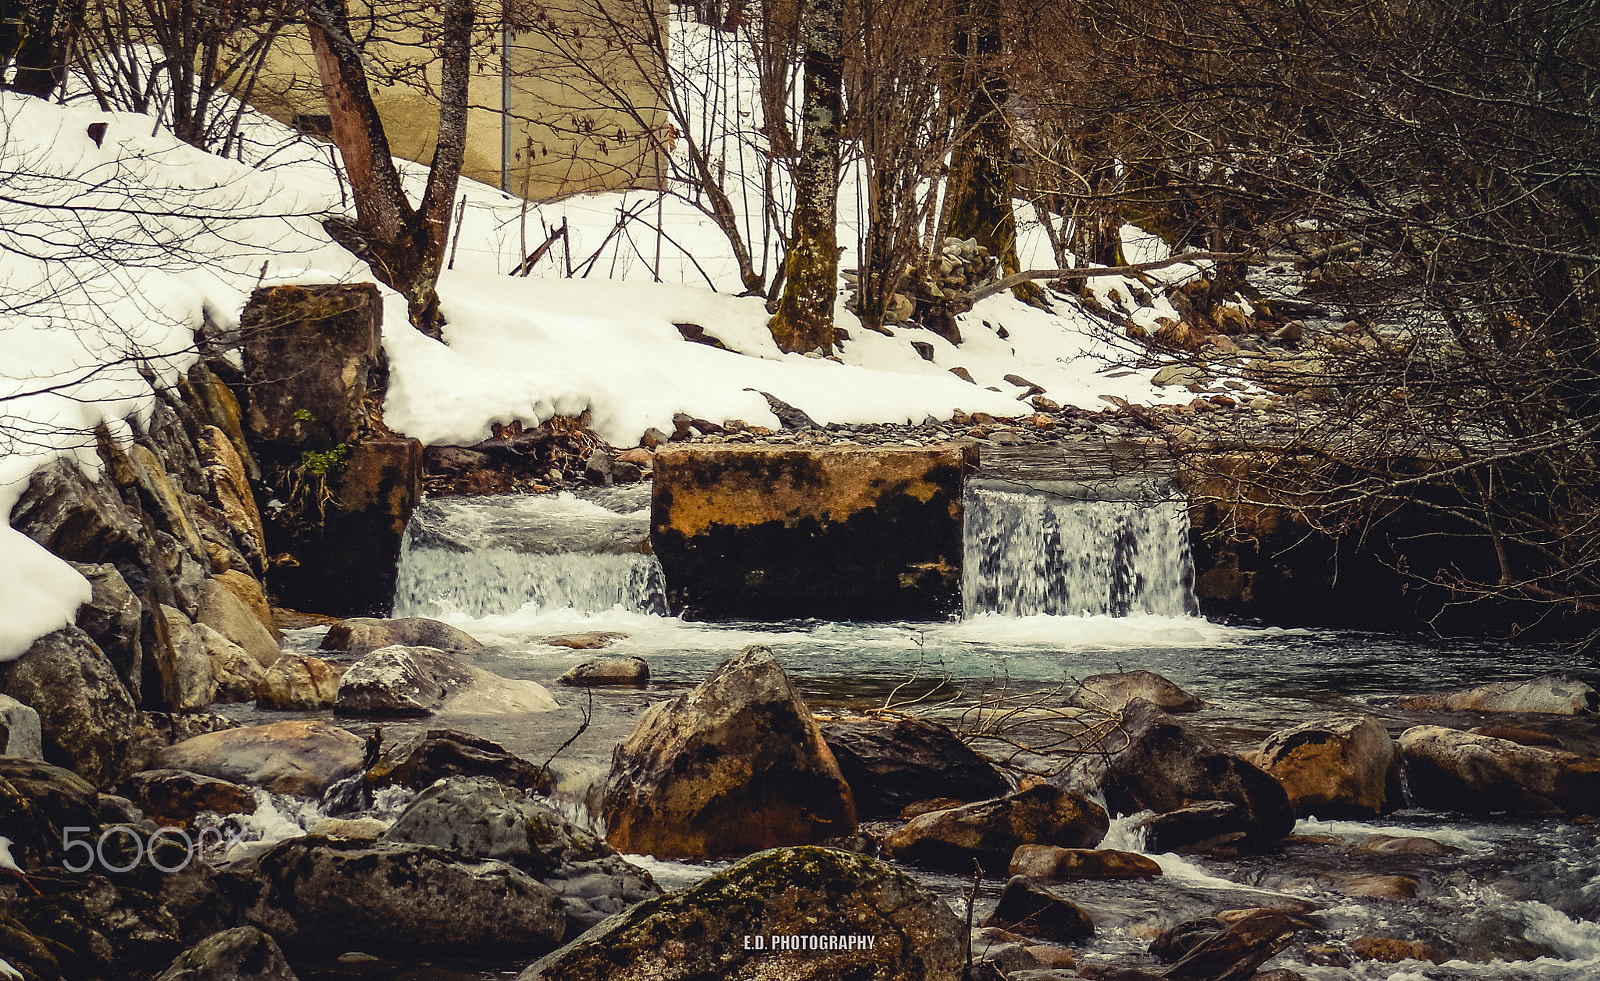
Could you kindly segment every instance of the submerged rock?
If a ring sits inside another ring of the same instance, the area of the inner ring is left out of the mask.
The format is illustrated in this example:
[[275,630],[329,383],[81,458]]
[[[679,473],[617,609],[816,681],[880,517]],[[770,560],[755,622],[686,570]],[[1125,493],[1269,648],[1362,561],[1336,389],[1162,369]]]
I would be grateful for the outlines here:
[[853,718],[831,721],[822,727],[824,737],[852,791],[859,815],[892,816],[908,805],[932,797],[948,797],[963,802],[988,799],[1007,793],[1010,785],[1002,774],[943,726],[931,721],[910,717],[891,718]]
[[1093,744],[1082,747],[1078,754],[1050,780],[1055,784],[1085,794],[1103,794],[1111,813],[1134,814],[1145,809],[1160,813],[1183,808],[1193,801],[1229,801],[1242,809],[1238,829],[1255,841],[1279,840],[1292,831],[1295,819],[1283,786],[1273,777],[1144,700],[1135,698]]
[[1435,726],[1416,726],[1401,733],[1399,744],[1415,799],[1422,806],[1473,813],[1502,812],[1541,814],[1600,815],[1600,760],[1565,751],[1525,746],[1506,740]]
[[1541,713],[1569,715],[1600,712],[1600,693],[1582,681],[1568,676],[1551,674],[1523,682],[1500,682],[1452,693],[1419,696],[1403,699],[1399,703],[1400,708],[1413,711],[1468,711]]
[[1392,807],[1388,792],[1399,750],[1379,721],[1367,716],[1346,716],[1302,724],[1270,735],[1255,756],[1254,763],[1282,783],[1296,816],[1374,816]]
[[243,926],[214,934],[178,956],[167,969],[161,972],[153,981],[299,981],[275,940],[255,927]]
[[992,873],[1006,869],[1017,847],[1027,844],[1048,844],[1071,848],[1091,848],[1103,839],[1110,825],[1105,811],[1096,803],[1076,794],[1043,783],[1011,795],[920,815],[890,836],[885,845],[898,859],[969,873],[975,860]]
[[1069,706],[1105,712],[1119,711],[1135,698],[1142,698],[1167,712],[1178,713],[1197,711],[1205,705],[1202,701],[1162,676],[1146,670],[1129,671],[1099,674],[1083,679],[1066,700]]
[[724,663],[696,689],[645,710],[630,736],[616,748],[603,806],[609,841],[620,851],[652,854],[660,858],[700,858],[743,855],[772,845],[813,843],[854,832],[857,818],[850,791],[810,712],[768,648],[752,646]]
[[293,720],[265,725],[236,728],[197,736],[161,750],[155,757],[155,768],[187,770],[228,781],[262,787],[270,792],[307,796],[320,796],[330,784],[359,770],[363,754],[363,739],[330,723],[316,720]]
[[359,657],[388,646],[428,647],[451,653],[467,653],[481,649],[483,645],[464,631],[439,621],[420,617],[389,619],[359,617],[344,619],[329,629],[320,646],[323,651],[342,651]]
[[529,966],[518,981],[658,981],[665,978],[746,979],[789,981],[858,978],[879,981],[949,981],[960,974],[964,953],[964,927],[947,905],[894,867],[863,856],[816,847],[777,848],[756,854],[684,891],[643,903],[597,926],[570,945]]

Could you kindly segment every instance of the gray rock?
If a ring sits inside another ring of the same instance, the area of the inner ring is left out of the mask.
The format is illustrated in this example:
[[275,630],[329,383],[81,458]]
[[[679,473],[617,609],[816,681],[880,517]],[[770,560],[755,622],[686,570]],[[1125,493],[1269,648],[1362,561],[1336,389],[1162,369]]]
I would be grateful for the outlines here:
[[808,708],[768,648],[751,646],[722,665],[696,689],[645,710],[629,737],[616,749],[604,800],[604,814],[610,842],[620,851],[678,858],[698,858],[739,855],[776,844],[816,842],[855,831],[856,815],[850,791]]
[[338,685],[345,668],[316,657],[298,654],[285,654],[264,672],[257,689],[257,707],[266,709],[312,711],[333,707],[337,699]]
[[81,629],[69,626],[40,638],[18,659],[0,664],[0,691],[33,708],[39,715],[44,759],[74,771],[96,786],[109,786],[122,776],[129,744],[138,721],[138,713],[127,690],[106,656]]
[[965,801],[985,800],[1005,794],[1011,786],[1002,774],[943,726],[925,719],[904,718],[851,718],[832,721],[823,726],[823,735],[853,793],[860,815],[895,815],[908,804],[938,796]]
[[171,606],[161,606],[157,614],[164,619],[166,642],[158,641],[152,645],[151,655],[160,676],[164,705],[173,711],[182,712],[204,709],[214,701],[216,687],[205,635],[201,634],[181,611]]
[[0,742],[0,756],[17,757],[41,762],[44,760],[40,717],[33,708],[7,695],[0,695],[0,724],[4,729],[4,735]]
[[510,680],[468,664],[453,655],[428,647],[408,647],[395,645],[371,652],[349,667],[340,678],[335,707],[341,713],[368,715],[424,715],[439,711],[486,715],[502,715],[553,710],[558,705],[546,689],[534,682]]
[[1389,789],[1399,750],[1381,723],[1369,716],[1346,716],[1310,722],[1271,734],[1252,760],[1283,785],[1297,816],[1374,816],[1391,807]]
[[214,934],[178,956],[167,969],[158,974],[153,981],[299,981],[273,937],[254,927],[244,926]]
[[359,770],[365,744],[361,738],[328,722],[313,720],[293,720],[259,726],[233,728],[190,738],[156,753],[154,767],[186,770],[229,781],[261,787],[275,793],[320,797],[330,784]]
[[1109,713],[1119,711],[1135,698],[1142,698],[1163,710],[1172,713],[1197,711],[1205,705],[1201,700],[1160,675],[1144,670],[1135,670],[1093,675],[1082,680],[1067,698],[1067,705]]
[[251,897],[242,903],[242,919],[274,935],[289,949],[465,950],[536,955],[556,947],[565,933],[565,917],[559,896],[528,874],[502,861],[465,861],[442,849],[403,843],[309,836],[283,841],[255,860],[247,860],[227,873],[235,887]]
[[1044,783],[1008,796],[919,815],[889,837],[884,845],[899,859],[969,873],[975,860],[993,874],[1005,870],[1017,847],[1027,844],[1047,844],[1070,848],[1092,848],[1103,839],[1110,826],[1107,814],[1098,804],[1079,795]]
[[1076,905],[1056,895],[1044,885],[1026,876],[1012,876],[1003,889],[996,908],[983,924],[1062,943],[1078,942],[1094,936],[1094,925],[1089,915]]
[[1403,732],[1398,741],[1413,793],[1421,806],[1477,813],[1506,811],[1521,814],[1600,814],[1600,761],[1566,751],[1519,745],[1511,741],[1434,726],[1417,726]]
[[141,603],[119,572],[109,563],[73,563],[73,567],[90,582],[93,593],[90,601],[80,606],[76,618],[76,624],[92,638],[115,668],[137,704],[140,694],[140,676],[142,668],[141,624]]
[[254,814],[258,806],[254,792],[243,785],[187,771],[172,769],[161,769],[136,772],[119,786],[119,790],[150,819],[162,825],[188,826],[196,815],[203,812],[222,814]]
[[1417,711],[1463,711],[1540,713],[1572,715],[1600,711],[1600,693],[1582,681],[1568,676],[1551,674],[1523,682],[1510,681],[1494,683],[1455,693],[1412,697],[1399,701],[1400,708]]
[[32,473],[28,488],[11,511],[11,525],[61,558],[76,562],[95,563],[136,564],[140,561],[143,530],[136,516],[126,508],[108,480],[90,481],[75,464],[60,458]]
[[[766,978],[775,979],[870,978],[876,981],[926,981],[958,978],[964,957],[965,929],[947,904],[892,866],[863,856],[816,847],[777,848],[751,856],[684,891],[645,902],[598,925],[571,944],[531,965],[518,981],[657,981],[662,978]],[[873,942],[845,950],[772,951],[773,937],[849,936]],[[758,935],[766,949],[748,947],[738,938]]]
[[649,666],[643,659],[636,657],[604,657],[590,660],[571,668],[560,677],[561,682],[568,685],[590,687],[623,686],[643,687],[649,684]]
[[467,653],[481,649],[483,645],[464,631],[436,620],[418,617],[393,619],[369,618],[348,618],[331,628],[320,645],[323,651],[341,651],[359,657],[388,646],[429,647],[450,653]]

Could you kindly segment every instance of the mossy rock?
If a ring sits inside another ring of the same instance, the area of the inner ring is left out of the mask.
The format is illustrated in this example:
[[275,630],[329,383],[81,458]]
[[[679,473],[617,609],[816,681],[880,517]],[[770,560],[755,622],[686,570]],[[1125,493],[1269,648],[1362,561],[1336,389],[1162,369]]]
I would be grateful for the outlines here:
[[893,866],[861,855],[813,846],[762,851],[686,890],[640,904],[604,922],[570,944],[529,967],[518,981],[739,981],[759,978],[768,981],[821,981],[825,979],[870,978],[876,981],[952,981],[959,976],[964,955],[964,927],[948,906]]

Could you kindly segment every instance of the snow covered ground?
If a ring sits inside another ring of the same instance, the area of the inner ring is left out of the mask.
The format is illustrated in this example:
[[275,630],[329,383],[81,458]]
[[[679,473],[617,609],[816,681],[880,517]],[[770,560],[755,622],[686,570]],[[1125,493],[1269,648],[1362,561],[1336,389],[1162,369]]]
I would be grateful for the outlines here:
[[[430,443],[471,443],[487,437],[492,423],[590,412],[594,431],[615,445],[633,446],[648,426],[670,430],[673,413],[777,427],[759,388],[797,406],[819,422],[917,422],[961,410],[1007,416],[1029,411],[1007,373],[1027,378],[1058,403],[1100,408],[1103,394],[1148,404],[1161,398],[1148,373],[1115,372],[1092,318],[1069,301],[1047,314],[1002,295],[986,299],[960,321],[965,342],[958,347],[927,331],[901,328],[891,338],[859,328],[840,300],[837,322],[850,333],[837,362],[779,352],[769,335],[762,300],[733,296],[738,277],[726,242],[707,218],[680,200],[635,192],[581,196],[530,208],[491,187],[464,182],[465,211],[451,269],[440,282],[446,345],[410,329],[399,296],[387,296],[385,341],[392,377],[384,416],[390,427]],[[151,410],[150,382],[169,384],[195,357],[193,334],[205,320],[233,329],[251,290],[261,284],[370,281],[366,267],[327,239],[319,220],[347,210],[325,146],[300,142],[268,120],[254,120],[258,167],[210,156],[153,129],[149,119],[0,93],[0,489],[0,513],[8,515],[36,467],[65,454],[87,470],[99,468],[88,433],[101,422],[125,437],[125,418]],[[75,572],[5,525],[0,535],[0,659],[16,658],[37,637],[70,622],[89,587]],[[675,243],[674,261],[658,261],[656,231],[613,237],[614,246],[577,279],[552,258],[526,279],[507,276],[523,252],[565,218],[571,254],[582,259],[597,249],[624,211],[644,214]],[[695,323],[727,346],[726,352],[683,340],[675,323]],[[1149,243],[1129,228],[1130,257],[1146,258]],[[1096,288],[1130,293],[1126,281],[1105,278]],[[1037,242],[1023,263],[1050,264]],[[915,352],[913,339],[933,346],[931,363]],[[89,134],[93,123],[108,124],[98,145]],[[949,373],[954,366],[971,372],[975,386]]]

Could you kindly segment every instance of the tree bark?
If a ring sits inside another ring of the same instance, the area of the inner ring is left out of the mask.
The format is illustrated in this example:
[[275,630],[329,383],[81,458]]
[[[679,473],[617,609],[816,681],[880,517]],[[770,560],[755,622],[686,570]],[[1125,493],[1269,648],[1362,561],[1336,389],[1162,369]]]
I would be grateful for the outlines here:
[[0,87],[47,99],[64,80],[73,38],[82,21],[84,9],[83,0],[21,0],[20,4],[6,3],[6,13],[0,16]]
[[843,29],[843,5],[841,0],[807,0],[800,30],[805,47],[803,136],[795,174],[796,198],[792,233],[785,262],[786,284],[769,328],[782,351],[831,353],[835,339],[833,313],[838,280],[837,201],[842,106],[842,77],[840,51]]

